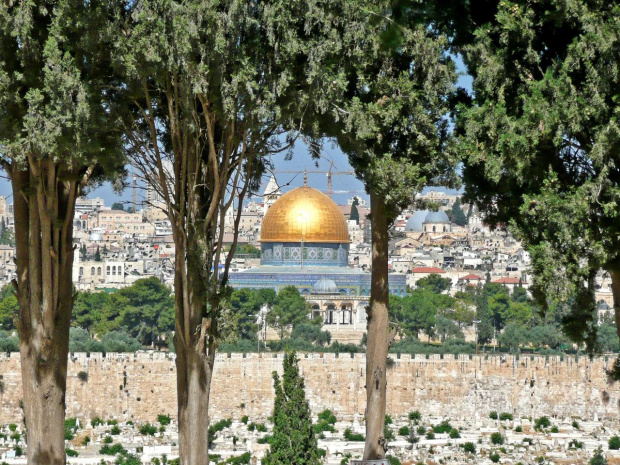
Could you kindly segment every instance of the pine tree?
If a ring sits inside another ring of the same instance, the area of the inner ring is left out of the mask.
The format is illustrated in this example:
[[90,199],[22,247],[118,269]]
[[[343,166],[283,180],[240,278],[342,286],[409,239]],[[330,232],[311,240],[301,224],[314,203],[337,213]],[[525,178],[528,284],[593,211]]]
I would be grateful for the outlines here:
[[467,223],[467,218],[461,207],[460,200],[459,198],[453,205],[451,212],[451,216],[450,218],[452,222],[460,226],[465,226]]
[[[99,248],[99,246],[98,245],[95,254],[94,260],[98,262],[102,261],[101,258],[101,254]],[[105,247],[104,245],[104,249],[105,251]]]
[[317,442],[311,419],[309,405],[305,397],[304,384],[303,378],[299,375],[298,360],[294,352],[285,354],[283,365],[284,369],[282,380],[275,371],[273,375],[276,395],[273,414],[274,422],[273,436],[270,442],[271,446],[263,461],[264,465],[317,465],[321,463]]

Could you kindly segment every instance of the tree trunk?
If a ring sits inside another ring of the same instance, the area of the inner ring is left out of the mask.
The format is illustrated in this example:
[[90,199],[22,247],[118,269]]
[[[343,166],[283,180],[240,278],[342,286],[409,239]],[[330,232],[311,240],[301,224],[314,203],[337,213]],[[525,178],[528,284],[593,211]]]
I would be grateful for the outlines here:
[[75,200],[81,185],[76,180],[64,181],[58,178],[59,167],[48,160],[37,160],[33,157],[29,161],[27,169],[21,170],[6,167],[11,179],[14,197],[17,280],[13,281],[19,304],[19,314],[15,322],[19,333],[23,390],[23,397],[27,439],[27,460],[30,465],[64,465],[66,461],[64,438],[65,400],[70,319],[73,303],[72,274],[73,255],[72,232]]
[[190,233],[177,230],[176,240],[175,277],[176,330],[175,335],[178,407],[179,439],[179,452],[181,465],[204,465],[209,463],[208,450],[209,439],[208,435],[209,419],[208,414],[215,348],[211,330],[211,320],[207,317],[206,290],[201,275],[196,267],[200,265],[195,254],[187,255],[187,250],[196,250],[196,245],[187,248],[185,244],[192,241],[193,237],[190,226]]
[[371,211],[372,263],[370,305],[367,322],[366,384],[367,396],[366,419],[366,439],[363,460],[384,459],[387,448],[384,432],[386,407],[386,394],[387,380],[386,376],[387,358],[390,341],[388,313],[389,297],[388,274],[388,225],[384,203],[378,194],[370,192]]
[[609,270],[611,278],[611,287],[613,298],[613,306],[617,328],[617,332],[620,339],[620,270]]

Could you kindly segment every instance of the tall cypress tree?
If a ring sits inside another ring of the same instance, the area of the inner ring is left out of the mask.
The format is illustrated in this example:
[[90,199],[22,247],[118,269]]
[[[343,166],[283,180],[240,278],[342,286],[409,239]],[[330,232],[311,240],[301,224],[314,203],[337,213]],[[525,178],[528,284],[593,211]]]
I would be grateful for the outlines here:
[[270,450],[262,461],[266,465],[317,465],[321,463],[317,443],[312,424],[309,405],[305,397],[304,384],[304,379],[299,375],[298,360],[294,352],[284,354],[284,371],[282,380],[275,371],[273,374],[276,396],[274,404],[274,430]]

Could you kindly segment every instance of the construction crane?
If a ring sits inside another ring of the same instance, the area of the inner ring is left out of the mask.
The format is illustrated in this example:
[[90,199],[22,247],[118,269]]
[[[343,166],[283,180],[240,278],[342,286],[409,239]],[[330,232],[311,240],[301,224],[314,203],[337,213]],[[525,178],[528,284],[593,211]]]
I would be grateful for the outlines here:
[[[333,161],[328,171],[320,170],[304,170],[303,172],[312,173],[326,174],[327,178],[327,189],[326,193],[330,198],[334,192],[332,188],[332,176],[337,175],[355,175],[354,171],[332,171]],[[301,170],[277,170],[272,173],[291,174],[301,174],[302,172]],[[336,193],[345,193],[352,192],[354,191],[339,191]]]

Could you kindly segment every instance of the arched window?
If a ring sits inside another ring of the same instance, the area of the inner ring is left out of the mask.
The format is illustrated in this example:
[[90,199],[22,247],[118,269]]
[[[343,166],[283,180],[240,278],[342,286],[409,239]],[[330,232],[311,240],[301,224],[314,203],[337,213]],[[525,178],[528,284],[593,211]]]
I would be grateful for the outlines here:
[[95,267],[91,267],[91,276],[95,275]]
[[101,276],[102,272],[102,268],[100,267],[98,267],[97,270],[97,275],[100,276]]
[[443,232],[447,232],[447,228],[445,225],[443,228]]
[[84,272],[84,268],[82,267],[80,267],[79,270],[79,275],[82,276],[83,276]]
[[113,266],[112,269],[112,275],[116,275],[116,266]]
[[433,232],[436,232],[436,226],[434,225],[432,229]]
[[110,273],[110,266],[107,266],[106,269],[106,273],[109,277]]

